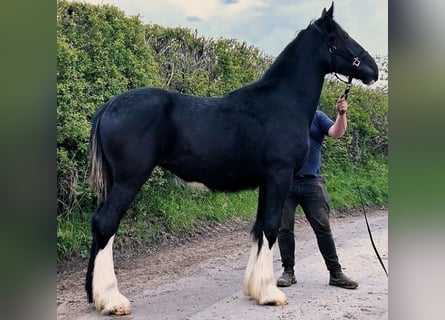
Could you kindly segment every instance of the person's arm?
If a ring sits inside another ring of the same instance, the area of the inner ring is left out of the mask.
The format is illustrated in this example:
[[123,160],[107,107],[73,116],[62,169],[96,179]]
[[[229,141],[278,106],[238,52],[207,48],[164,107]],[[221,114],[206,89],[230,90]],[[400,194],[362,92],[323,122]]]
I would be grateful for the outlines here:
[[330,137],[337,138],[341,138],[344,134],[346,130],[347,126],[347,119],[346,115],[348,107],[347,101],[343,98],[338,98],[336,108],[338,112],[335,123],[329,128],[328,134]]

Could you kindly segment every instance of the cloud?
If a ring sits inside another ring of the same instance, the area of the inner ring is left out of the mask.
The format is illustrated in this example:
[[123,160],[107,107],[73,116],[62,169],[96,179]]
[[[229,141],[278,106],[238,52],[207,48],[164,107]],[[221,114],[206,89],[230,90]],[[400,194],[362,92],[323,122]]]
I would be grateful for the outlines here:
[[186,0],[188,1],[180,0],[167,0],[172,6],[178,9],[187,17],[198,17],[202,19],[208,19],[216,14],[220,5],[218,0],[208,0],[204,1],[198,0]]
[[[117,6],[129,15],[140,15],[142,20],[146,23],[154,23],[169,27],[183,27],[197,30],[200,35],[215,38],[234,38],[260,48],[266,53],[276,55],[289,43],[299,30],[305,29],[311,20],[320,16],[323,8],[330,6],[332,0],[320,1],[298,0],[172,0],[131,0],[82,0],[91,3],[111,3]],[[372,54],[388,54],[388,43],[387,0],[362,0],[358,6],[355,0],[336,0],[334,16],[346,31]]]
[[238,0],[221,0],[221,3],[223,4],[232,5],[230,4],[235,4],[241,2]]
[[199,17],[195,16],[189,16],[185,18],[187,19],[187,21],[191,22],[195,22],[203,20]]

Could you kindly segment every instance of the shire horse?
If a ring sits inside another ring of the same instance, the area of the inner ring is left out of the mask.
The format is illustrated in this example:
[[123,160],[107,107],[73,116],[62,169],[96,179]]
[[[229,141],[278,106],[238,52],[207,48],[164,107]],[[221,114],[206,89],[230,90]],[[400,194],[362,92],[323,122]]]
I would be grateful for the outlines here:
[[271,249],[276,240],[281,218],[281,212],[295,172],[301,168],[307,156],[309,143],[309,128],[315,113],[326,73],[336,73],[353,77],[369,85],[378,79],[377,65],[371,56],[333,20],[333,2],[329,10],[323,9],[321,17],[313,21],[291,41],[259,80],[217,98],[200,97],[153,88],[139,88],[116,95],[98,109],[93,117],[90,144],[91,182],[100,196],[100,201],[92,219],[92,243],[85,285],[89,302],[94,302],[97,311],[106,314],[130,314],[131,308],[129,300],[119,292],[113,265],[113,241],[122,217],[156,165],[166,169],[185,180],[201,182],[213,191],[233,192],[260,187],[256,219],[251,232],[253,244],[243,282],[243,293],[260,304],[283,305],[287,303],[285,294],[277,288],[274,280]]

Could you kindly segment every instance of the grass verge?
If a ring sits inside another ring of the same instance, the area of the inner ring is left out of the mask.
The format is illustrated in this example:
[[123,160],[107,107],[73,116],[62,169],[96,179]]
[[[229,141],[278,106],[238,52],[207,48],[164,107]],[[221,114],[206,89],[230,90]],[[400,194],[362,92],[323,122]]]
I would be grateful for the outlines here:
[[[237,193],[214,193],[198,188],[190,188],[181,184],[174,183],[171,178],[161,183],[144,185],[136,200],[123,219],[118,234],[124,237],[116,237],[116,246],[122,245],[121,239],[139,242],[156,241],[161,231],[166,230],[173,232],[192,231],[199,221],[209,221],[224,222],[234,218],[254,219],[256,213],[258,190],[250,190]],[[362,206],[362,199],[365,205],[375,205],[386,204],[388,200],[387,174],[387,166],[384,161],[373,160],[367,164],[353,167],[330,164],[324,175],[331,200],[331,209],[338,210]],[[57,261],[59,262],[71,256],[79,256],[84,258],[88,257],[91,240],[90,221],[93,213],[72,212],[69,216],[57,217],[58,226],[57,231]],[[302,213],[300,208],[297,213]]]

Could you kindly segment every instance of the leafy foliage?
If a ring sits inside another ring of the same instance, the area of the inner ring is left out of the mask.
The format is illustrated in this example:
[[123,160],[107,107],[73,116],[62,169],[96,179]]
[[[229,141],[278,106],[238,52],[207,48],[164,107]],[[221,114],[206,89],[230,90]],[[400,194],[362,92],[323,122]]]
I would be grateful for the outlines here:
[[57,124],[58,188],[59,212],[66,213],[83,206],[90,202],[92,196],[87,186],[87,171],[88,145],[90,129],[90,117],[98,106],[116,94],[136,87],[147,86],[157,86],[161,84],[158,64],[154,61],[153,52],[145,45],[144,29],[137,17],[128,18],[115,7],[105,6],[101,7],[85,4],[59,1],[57,11],[57,57],[58,61],[57,84]]
[[145,26],[147,43],[152,49],[160,66],[161,75],[165,80],[165,87],[170,90],[197,95],[220,96],[258,78],[263,73],[270,63],[272,58],[264,55],[256,48],[232,39],[222,39],[216,40],[197,36],[197,31],[181,28],[166,28],[156,25]]
[[[57,102],[57,158],[58,226],[57,237],[58,259],[73,255],[86,256],[91,238],[89,230],[89,220],[96,205],[92,192],[88,185],[88,147],[91,117],[99,106],[115,95],[133,88],[145,86],[154,86],[185,93],[208,96],[220,96],[259,78],[272,62],[272,57],[262,54],[259,49],[233,39],[216,39],[199,37],[196,31],[182,28],[167,28],[157,25],[143,25],[138,17],[128,17],[116,7],[104,5],[99,6],[61,0],[57,4]],[[359,184],[367,204],[385,203],[387,199],[387,165],[388,143],[387,118],[388,98],[385,90],[368,90],[355,86],[351,89],[348,134],[342,139],[326,139],[322,171],[326,178],[331,195],[333,209],[359,205],[360,201],[352,186]],[[235,194],[215,194],[198,189],[192,189],[180,182],[169,172],[156,168],[148,182],[144,185],[123,221],[119,232],[136,241],[155,238],[164,229],[175,231],[189,230],[200,220],[222,221],[234,216],[253,217],[256,211],[257,191],[248,191]],[[321,107],[328,115],[335,116],[335,101],[345,88],[337,82],[326,80],[320,101]]]

